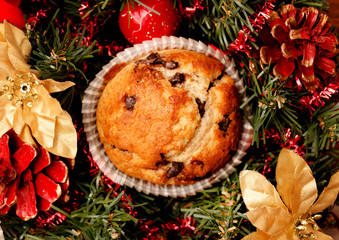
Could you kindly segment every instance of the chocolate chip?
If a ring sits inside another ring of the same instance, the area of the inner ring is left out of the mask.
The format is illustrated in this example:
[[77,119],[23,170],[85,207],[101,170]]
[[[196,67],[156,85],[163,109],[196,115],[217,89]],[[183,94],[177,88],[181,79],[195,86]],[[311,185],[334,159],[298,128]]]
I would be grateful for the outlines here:
[[205,112],[205,102],[203,102],[198,98],[195,99],[198,106],[200,116],[203,117],[203,116]]
[[173,87],[174,86],[177,84],[179,84],[185,81],[185,75],[181,73],[176,73],[169,81]]
[[169,69],[173,69],[177,68],[179,64],[177,63],[179,62],[172,61],[168,61],[170,62],[163,61],[162,63],[165,68]]
[[184,167],[184,164],[181,162],[173,162],[171,167],[168,170],[166,176],[167,178],[171,178],[176,176],[181,172]]
[[133,96],[127,97],[126,95],[125,102],[124,100],[127,109],[129,110],[133,110],[134,108],[134,106],[136,102],[136,98]]
[[137,65],[139,63],[155,65],[157,64],[161,64],[163,63],[163,59],[158,53],[154,52],[155,53],[152,53],[145,58],[146,59],[141,59],[136,61]]
[[160,156],[162,160],[165,160],[165,155],[162,153],[160,153]]
[[164,67],[168,69],[174,69],[178,67],[178,62],[173,61],[169,61],[167,62],[162,59],[164,58],[160,56],[157,52],[153,52],[144,59],[137,60],[136,62],[137,64],[141,63],[145,64],[156,65],[160,64]]
[[225,138],[227,131],[227,130],[231,122],[231,120],[229,118],[229,114],[225,114],[223,119],[222,121],[218,123],[219,127],[220,130],[224,132],[223,135]]
[[156,52],[154,52],[152,53],[145,58],[148,60],[152,60],[160,58],[160,55]]

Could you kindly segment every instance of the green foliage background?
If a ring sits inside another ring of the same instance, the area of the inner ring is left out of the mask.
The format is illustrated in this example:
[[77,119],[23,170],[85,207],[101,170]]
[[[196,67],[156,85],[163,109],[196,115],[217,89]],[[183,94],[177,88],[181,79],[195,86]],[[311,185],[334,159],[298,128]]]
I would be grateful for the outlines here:
[[[238,173],[245,168],[261,171],[267,167],[272,170],[266,174],[268,178],[274,185],[276,159],[284,142],[277,143],[263,137],[265,130],[273,128],[282,133],[284,128],[292,128],[292,133],[302,136],[306,150],[305,157],[312,169],[320,191],[326,186],[330,176],[338,169],[338,151],[332,149],[339,136],[339,128],[333,129],[339,122],[339,106],[329,102],[315,111],[312,117],[304,117],[298,110],[298,100],[308,92],[293,92],[270,74],[269,67],[255,74],[250,71],[248,55],[239,52],[234,59],[244,65],[235,64],[247,87],[248,100],[241,107],[249,106],[253,119],[254,134],[253,143],[240,166],[225,180],[194,196],[176,199],[147,195],[122,186],[108,192],[100,173],[96,177],[90,174],[91,165],[82,151],[77,156],[75,170],[71,172],[71,201],[76,198],[79,205],[72,211],[65,211],[62,206],[54,205],[52,209],[67,216],[63,223],[46,229],[37,228],[35,220],[24,222],[15,216],[0,216],[1,226],[7,239],[147,239],[147,232],[140,227],[147,222],[151,228],[159,228],[158,233],[170,239],[206,239],[211,238],[240,239],[256,229],[246,219],[246,210],[240,193]],[[33,50],[30,62],[32,66],[40,71],[42,78],[52,78],[59,81],[73,80],[77,86],[57,96],[64,106],[72,115],[81,128],[81,116],[79,108],[83,92],[96,73],[112,58],[105,50],[100,53],[95,43],[104,44],[104,40],[110,39],[125,47],[130,46],[123,37],[117,25],[117,18],[122,4],[129,0],[90,0],[90,6],[81,16],[78,10],[81,6],[82,1],[60,0],[45,1],[50,7],[45,17],[27,33],[33,46]],[[258,4],[263,4],[263,0],[250,1],[242,0],[204,0],[203,3],[208,7],[193,19],[183,19],[179,35],[204,41],[224,50],[237,38],[239,30],[244,26],[253,29],[249,21],[249,16],[254,13]],[[178,231],[164,231],[165,224],[191,217],[195,219],[196,230],[183,235]],[[81,44],[89,31],[83,21],[88,17],[96,21],[99,27],[88,47]],[[299,0],[292,3],[299,7],[313,6],[326,11],[328,5],[326,1],[318,0],[311,1]],[[259,108],[259,102],[276,105],[277,101],[273,94],[261,95],[266,91],[271,94],[273,90],[286,100],[282,108]],[[35,13],[40,8],[41,2],[35,1],[23,0],[22,4],[25,14]],[[276,1],[275,10],[281,6],[290,1]],[[325,212],[323,219],[323,228],[332,223],[324,220],[329,213]],[[326,127],[320,128],[318,117],[322,117]],[[194,1],[183,1],[184,5],[190,6]],[[52,50],[56,54],[51,57]],[[270,157],[272,161],[264,161]],[[258,47],[253,41],[253,47]],[[259,33],[254,32],[254,37]]]

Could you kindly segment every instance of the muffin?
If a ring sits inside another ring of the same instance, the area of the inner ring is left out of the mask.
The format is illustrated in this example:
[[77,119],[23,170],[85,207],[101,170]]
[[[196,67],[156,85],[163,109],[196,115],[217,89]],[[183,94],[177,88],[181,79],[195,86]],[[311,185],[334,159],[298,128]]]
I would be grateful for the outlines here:
[[97,130],[106,152],[113,164],[122,172],[130,176],[161,185],[166,184],[190,184],[207,177],[212,173],[224,166],[236,151],[242,124],[239,107],[239,98],[237,89],[232,79],[224,73],[224,65],[216,59],[193,51],[172,49],[154,52],[126,64],[117,66],[106,73],[103,80],[108,81],[99,100],[96,115]]

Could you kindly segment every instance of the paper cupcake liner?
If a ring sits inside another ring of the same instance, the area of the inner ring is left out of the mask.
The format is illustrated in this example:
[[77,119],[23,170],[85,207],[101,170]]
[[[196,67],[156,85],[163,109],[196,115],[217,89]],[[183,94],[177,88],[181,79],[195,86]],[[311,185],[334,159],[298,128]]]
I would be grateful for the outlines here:
[[111,67],[117,64],[134,60],[136,57],[143,56],[152,51],[171,49],[182,49],[191,50],[211,56],[213,56],[225,65],[225,73],[233,79],[243,101],[245,101],[243,81],[239,77],[231,60],[220,52],[205,44],[191,39],[172,37],[168,37],[156,38],[136,45],[121,52],[105,66],[99,72],[86,90],[82,103],[82,111],[84,128],[91,153],[95,162],[104,174],[116,183],[137,189],[137,191],[158,196],[173,197],[184,197],[194,195],[198,192],[210,187],[215,183],[228,177],[240,163],[252,141],[253,129],[251,125],[243,115],[242,122],[242,130],[238,145],[237,152],[227,164],[209,177],[189,185],[159,185],[129,176],[123,173],[116,168],[105,153],[104,147],[99,138],[96,126],[96,108],[104,87],[104,76]]

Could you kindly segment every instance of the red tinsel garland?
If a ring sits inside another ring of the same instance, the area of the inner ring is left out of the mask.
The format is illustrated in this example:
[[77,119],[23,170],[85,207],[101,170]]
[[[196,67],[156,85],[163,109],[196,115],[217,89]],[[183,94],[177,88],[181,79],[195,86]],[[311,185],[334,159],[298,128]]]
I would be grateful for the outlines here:
[[188,218],[182,218],[184,219],[177,218],[177,221],[173,221],[169,222],[162,226],[164,229],[166,233],[167,233],[174,230],[180,232],[181,235],[189,234],[193,233],[196,229],[195,224],[195,219],[194,219],[190,217]]
[[192,20],[194,17],[198,17],[199,13],[200,14],[207,8],[205,4],[202,0],[193,0],[193,4],[190,6],[184,7],[181,0],[178,1],[179,5],[179,9],[182,17]]
[[308,109],[310,113],[311,117],[312,116],[316,109],[322,106],[325,106],[326,102],[324,101],[328,100],[327,101],[331,99],[337,95],[338,93],[339,88],[339,84],[335,83],[331,83],[329,84],[320,91],[313,89],[307,96],[303,96],[300,100],[300,108],[303,109]]
[[[284,128],[283,136],[283,140],[277,130],[278,129],[272,128],[265,131],[265,138],[267,143],[264,147],[266,152],[267,152],[269,147],[267,146],[273,147],[270,145],[275,145],[278,149],[285,148],[292,149],[294,152],[301,156],[305,155],[305,147],[302,143],[302,136],[298,135],[293,135],[291,128]],[[272,160],[272,156],[268,156],[265,160],[265,164],[261,173],[266,176],[266,175],[272,171],[272,169],[269,164]]]
[[249,16],[249,20],[253,28],[252,32],[247,26],[243,26],[243,28],[239,31],[238,36],[234,42],[229,45],[225,52],[227,54],[235,54],[239,52],[243,52],[249,55],[251,51],[252,47],[249,42],[249,41],[256,42],[256,38],[253,35],[253,31],[257,32],[262,29],[268,18],[275,6],[275,0],[269,0],[264,3],[262,7],[260,7],[260,10],[255,12],[254,14]]
[[[96,39],[96,37],[95,36],[99,34],[100,29],[100,25],[97,24],[98,20],[98,16],[94,16],[94,17],[90,14],[86,15],[86,13],[90,10],[91,6],[91,1],[87,0],[83,0],[82,2],[81,0],[81,6],[78,10],[81,17],[81,24],[82,28],[86,28],[86,35],[83,40],[83,44],[87,46],[91,46]],[[103,54],[106,49],[107,52],[107,56],[111,56],[115,55],[122,50],[127,47],[126,43],[122,44],[115,40],[109,39],[100,39],[95,45],[97,49],[101,49],[100,50],[99,54]]]

